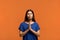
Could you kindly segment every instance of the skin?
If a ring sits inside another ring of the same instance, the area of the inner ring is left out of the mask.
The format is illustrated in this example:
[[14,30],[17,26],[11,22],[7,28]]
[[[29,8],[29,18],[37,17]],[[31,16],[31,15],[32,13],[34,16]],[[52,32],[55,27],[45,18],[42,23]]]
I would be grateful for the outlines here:
[[31,27],[31,24],[35,23],[32,21],[32,19],[33,15],[31,11],[29,11],[27,15],[27,16],[29,20],[28,22],[25,22],[29,24],[29,28],[25,31],[24,32],[20,31],[19,32],[20,36],[23,37],[29,30],[33,32],[35,35],[39,37],[40,35],[40,30],[36,31],[38,32],[34,31]]

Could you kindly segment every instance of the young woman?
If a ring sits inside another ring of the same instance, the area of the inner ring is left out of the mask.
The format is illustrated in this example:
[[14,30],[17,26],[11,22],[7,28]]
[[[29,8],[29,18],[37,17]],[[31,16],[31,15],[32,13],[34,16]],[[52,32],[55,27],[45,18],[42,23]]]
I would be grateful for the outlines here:
[[38,38],[40,35],[40,28],[36,21],[35,20],[34,16],[34,12],[30,9],[26,11],[25,19],[24,22],[21,23],[19,27],[19,33],[22,38],[23,36],[23,40],[38,40]]

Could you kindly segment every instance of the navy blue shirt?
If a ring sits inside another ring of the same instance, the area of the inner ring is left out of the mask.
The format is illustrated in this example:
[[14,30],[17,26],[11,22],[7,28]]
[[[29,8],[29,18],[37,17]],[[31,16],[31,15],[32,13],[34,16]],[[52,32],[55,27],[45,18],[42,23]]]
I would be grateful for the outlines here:
[[[33,33],[29,30],[23,37],[23,40],[38,40],[38,37]],[[28,29],[28,24],[24,22],[22,22],[19,27],[19,31],[20,30],[23,32]],[[31,23],[31,27],[34,31],[38,32],[36,31],[40,30],[40,27],[39,26],[35,21],[32,25]]]

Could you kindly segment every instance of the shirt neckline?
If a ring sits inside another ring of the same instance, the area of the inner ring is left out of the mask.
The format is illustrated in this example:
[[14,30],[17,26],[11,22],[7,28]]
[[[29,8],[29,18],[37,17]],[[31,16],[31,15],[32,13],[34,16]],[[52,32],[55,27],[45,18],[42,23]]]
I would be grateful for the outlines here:
[[[28,23],[24,22],[24,23],[28,25]],[[35,22],[31,24],[32,26]]]

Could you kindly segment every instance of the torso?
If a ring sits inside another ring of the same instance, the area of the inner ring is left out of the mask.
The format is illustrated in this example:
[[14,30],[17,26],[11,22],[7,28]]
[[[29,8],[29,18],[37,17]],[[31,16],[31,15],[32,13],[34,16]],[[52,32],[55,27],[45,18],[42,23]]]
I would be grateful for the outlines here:
[[[26,35],[23,36],[23,40],[38,40],[37,36],[30,31],[28,31]],[[23,32],[28,29],[28,26],[29,22],[26,22],[26,21],[22,23],[22,26]],[[36,31],[37,25],[37,23],[35,22],[31,22],[31,28],[35,31]]]
[[[37,36],[30,31],[28,31],[28,32],[23,38],[23,40],[38,40]],[[35,22],[31,22],[31,27],[35,32],[36,30],[36,23]],[[29,22],[24,22],[25,26],[24,29],[26,30],[28,27]],[[26,26],[26,24],[27,24],[27,25]]]

